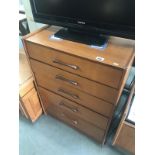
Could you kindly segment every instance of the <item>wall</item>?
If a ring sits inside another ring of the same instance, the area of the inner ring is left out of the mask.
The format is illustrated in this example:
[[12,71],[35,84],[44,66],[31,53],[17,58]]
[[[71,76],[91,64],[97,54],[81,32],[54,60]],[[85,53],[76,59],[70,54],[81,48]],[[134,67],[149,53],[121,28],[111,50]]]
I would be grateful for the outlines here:
[[46,24],[37,23],[34,21],[31,8],[30,3],[30,1],[28,0],[20,0],[24,6],[26,15],[27,17],[29,27],[30,31],[31,32],[32,32],[44,26]]

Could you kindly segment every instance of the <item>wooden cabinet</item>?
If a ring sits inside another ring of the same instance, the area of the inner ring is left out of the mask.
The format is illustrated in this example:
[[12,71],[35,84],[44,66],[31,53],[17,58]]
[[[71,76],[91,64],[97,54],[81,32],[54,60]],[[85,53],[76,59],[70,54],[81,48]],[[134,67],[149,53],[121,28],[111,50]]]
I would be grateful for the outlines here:
[[127,150],[133,154],[135,154],[135,126],[130,123],[129,123],[125,121],[124,121],[119,128],[119,131],[117,131],[117,137],[116,137],[114,142],[113,145],[120,147],[126,150]]
[[22,100],[23,106],[26,110],[29,116],[29,117],[32,121],[33,123],[42,113],[42,109],[40,105],[39,99],[36,91],[34,87],[33,89],[29,91],[26,95],[22,97]]
[[54,29],[51,27],[47,27],[41,29],[38,31],[27,36],[23,39],[28,58],[30,62],[32,70],[34,74],[38,89],[38,91],[46,113],[57,118],[93,138],[101,143],[105,140],[106,136],[112,116],[122,91],[130,69],[134,56],[134,51],[133,46],[126,44],[118,44],[110,39],[106,49],[96,49],[86,45],[65,40],[58,40],[50,39],[50,36],[54,34],[59,29]]
[[134,84],[133,87],[132,87],[128,101],[128,102],[125,109],[122,117],[118,127],[115,135],[113,140],[113,144],[114,146],[122,148],[128,151],[133,154],[135,154],[135,123],[132,119],[132,121],[128,119],[128,116],[129,114],[134,101]]
[[20,78],[19,93],[20,105],[19,103],[20,110],[24,116],[28,119],[29,119],[33,122],[37,120],[42,113],[42,108],[40,104],[39,98],[34,84],[34,80],[30,69],[28,63],[26,59],[26,55],[23,53],[24,54],[20,54],[20,61],[19,59],[20,65],[20,69],[19,74]]
[[39,98],[36,90],[34,86],[33,79],[32,77],[26,81],[25,82],[20,88],[19,92],[20,96],[20,105],[21,109],[24,114],[29,119],[33,122],[37,120],[42,113],[42,108],[40,104]]

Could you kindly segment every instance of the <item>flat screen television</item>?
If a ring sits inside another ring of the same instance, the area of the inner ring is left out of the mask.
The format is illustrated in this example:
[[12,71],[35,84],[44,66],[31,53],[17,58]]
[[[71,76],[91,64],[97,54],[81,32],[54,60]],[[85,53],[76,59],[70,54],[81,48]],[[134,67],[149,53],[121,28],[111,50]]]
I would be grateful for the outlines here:
[[81,36],[75,37],[72,32],[79,32],[79,34],[86,34],[82,36],[87,36],[85,39],[89,42],[88,36],[93,36],[97,38],[97,37],[108,36],[113,35],[111,36],[116,36],[126,38],[135,39],[135,0],[30,0],[33,15],[35,21],[47,24],[61,26],[67,28],[62,30],[57,34],[63,37],[73,38],[79,40]]

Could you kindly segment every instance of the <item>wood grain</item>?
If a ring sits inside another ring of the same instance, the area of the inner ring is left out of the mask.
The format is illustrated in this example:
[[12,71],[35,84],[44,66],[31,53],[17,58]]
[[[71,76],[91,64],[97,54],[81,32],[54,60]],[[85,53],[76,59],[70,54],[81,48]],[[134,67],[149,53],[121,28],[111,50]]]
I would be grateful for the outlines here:
[[28,63],[26,56],[23,51],[23,53],[19,55],[19,73],[20,81],[19,90],[20,108],[23,113],[24,113],[25,117],[29,119],[33,122],[37,120],[42,113],[42,109],[40,105],[40,102],[38,98],[38,95],[35,89],[34,80],[32,73],[32,72]]
[[33,87],[34,89],[33,77],[31,76],[30,78],[21,85],[19,87],[19,91],[20,97],[22,97],[28,93]]
[[[44,29],[38,33],[37,33],[26,39],[27,41],[41,45],[60,51],[65,52],[63,53],[69,54],[92,61],[97,62],[96,58],[97,56],[102,57],[105,59],[103,62],[99,62],[100,64],[108,65],[123,69],[127,68],[129,62],[131,58],[134,54],[134,46],[127,43],[129,42],[128,40],[126,41],[122,39],[119,44],[117,41],[109,40],[109,43],[106,49],[102,50],[100,50],[96,49],[84,44],[79,43],[66,40],[52,40],[48,38],[59,30],[60,29],[54,29],[51,27]],[[115,63],[118,63],[118,66],[115,65]]]
[[115,145],[127,150],[132,153],[135,154],[135,127],[132,125],[126,122],[123,122],[121,126],[120,131],[118,135],[116,142],[115,140]]
[[97,97],[111,103],[116,103],[117,98],[119,91],[113,88],[109,87],[105,85],[102,85],[93,81],[81,77],[64,71],[54,67],[44,64],[32,59],[30,59],[31,65],[34,72],[36,74],[45,78],[45,79],[49,79],[49,84],[51,80],[52,81],[59,84],[69,86],[82,91],[89,94]]
[[24,53],[24,49],[20,49],[20,51],[22,51],[19,55],[19,85],[21,85],[25,83],[25,81],[27,81],[31,76],[32,78],[32,72],[29,65],[25,54]]
[[128,100],[124,111],[120,122],[115,135],[113,141],[113,145],[124,148],[125,149],[134,154],[135,152],[135,126],[130,123],[126,122],[125,120],[127,116],[132,100],[135,90],[135,84],[133,84]]
[[[86,60],[81,58],[65,54],[61,52],[48,48],[35,44],[27,42],[26,45],[30,57],[40,61],[67,71],[87,78],[115,88],[119,88],[120,86],[120,81],[122,77],[123,71],[120,69],[109,66],[104,65]],[[77,70],[73,69],[70,67],[56,63],[53,62],[56,60],[63,62],[63,63],[73,65],[78,67],[78,69]]]
[[[112,114],[114,106],[113,105],[95,97],[82,92],[77,89],[70,87],[66,85],[61,85],[61,84],[57,82],[57,83],[47,78],[43,77],[38,74],[35,74],[37,81],[38,85],[43,87],[62,96],[69,99],[86,107],[96,112],[98,112],[106,116],[111,117],[112,117]],[[61,91],[58,90],[63,90],[67,92],[68,93],[64,93]],[[69,93],[71,94],[68,94]],[[79,97],[76,97],[77,96]]]
[[63,109],[76,115],[82,119],[83,119],[88,122],[102,129],[106,129],[108,123],[108,119],[99,114],[96,113],[76,103],[62,97],[54,93],[48,91],[40,87],[39,86],[39,90],[42,100],[46,105],[45,104],[46,110],[55,106],[58,108]]
[[48,112],[47,113],[59,119],[73,127],[86,134],[96,140],[100,142],[100,144],[103,140],[104,136],[104,130],[102,130],[99,128],[84,120],[80,118],[72,113],[70,113],[67,111],[63,109],[63,110],[59,108],[58,108],[55,106],[51,107],[53,108],[48,108]]
[[22,96],[22,101],[23,105],[25,108],[29,116],[33,123],[37,118],[38,120],[38,117],[42,114],[42,110],[37,94],[36,90],[34,88],[29,92],[23,97]]
[[20,95],[19,98],[19,109],[22,115],[26,117],[28,120],[29,118],[29,117],[26,110],[25,110],[23,106],[22,101],[20,98]]

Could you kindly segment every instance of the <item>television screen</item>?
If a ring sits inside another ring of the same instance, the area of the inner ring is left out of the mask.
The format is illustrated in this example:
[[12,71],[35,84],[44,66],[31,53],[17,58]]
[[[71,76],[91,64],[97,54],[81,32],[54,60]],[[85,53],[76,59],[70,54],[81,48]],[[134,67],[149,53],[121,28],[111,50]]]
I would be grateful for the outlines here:
[[84,29],[94,32],[102,32],[106,34],[119,36],[131,38],[134,38],[135,16],[135,0],[31,0],[31,4],[34,17],[35,20],[40,22],[68,27],[72,27]]

